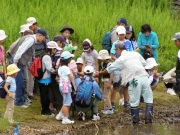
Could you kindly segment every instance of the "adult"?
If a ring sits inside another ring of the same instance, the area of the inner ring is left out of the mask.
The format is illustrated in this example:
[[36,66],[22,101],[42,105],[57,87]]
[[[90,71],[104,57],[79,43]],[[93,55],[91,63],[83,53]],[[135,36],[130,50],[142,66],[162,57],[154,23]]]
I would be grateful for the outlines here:
[[35,42],[37,42],[42,43],[47,35],[46,31],[42,29],[38,29],[35,35],[27,35],[21,38],[19,41],[17,46],[19,46],[17,50],[13,59],[14,64],[18,64],[17,65],[20,70],[20,71],[16,77],[16,87],[17,85],[16,94],[16,99],[15,104],[16,106],[20,106],[24,108],[25,108],[29,107],[23,103],[25,103],[24,90],[24,69],[28,63],[32,62],[32,60],[35,55],[34,48]]
[[[176,83],[174,84],[174,88],[177,94],[180,96],[180,49],[178,52],[176,66]],[[175,33],[174,38],[171,39],[175,42],[175,44],[178,48],[179,50],[180,48],[180,32],[176,32],[178,33]]]
[[[128,87],[129,93],[130,98],[129,98],[131,109],[132,120],[134,124],[138,123],[139,121],[139,113],[138,106],[140,102],[140,97],[141,95],[144,97],[146,105],[145,119],[145,123],[150,123],[152,122],[153,102],[153,96],[151,88],[148,82],[148,76],[146,71],[144,67],[146,65],[146,61],[144,59],[139,53],[135,52],[130,52],[126,51],[125,46],[123,42],[118,42],[115,46],[116,52],[120,57],[105,70],[104,71],[100,71],[99,74],[100,75],[107,73],[111,73],[116,70],[120,70],[121,71],[122,81],[122,85]],[[95,74],[98,75],[98,74],[99,73]]]
[[149,24],[145,24],[141,26],[141,32],[139,33],[138,40],[138,45],[140,50],[140,54],[143,56],[145,52],[146,48],[151,48],[152,50],[153,55],[156,61],[158,61],[157,49],[159,44],[157,34],[154,32],[152,30]]

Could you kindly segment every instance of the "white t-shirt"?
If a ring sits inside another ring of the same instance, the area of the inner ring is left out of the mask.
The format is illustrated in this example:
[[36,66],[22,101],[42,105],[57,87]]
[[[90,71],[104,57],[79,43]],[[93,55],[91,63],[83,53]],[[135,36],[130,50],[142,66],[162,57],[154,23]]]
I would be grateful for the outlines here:
[[[60,78],[60,80],[59,85],[62,86],[63,86],[62,81],[69,81],[70,82],[68,75],[72,73],[71,72],[69,68],[70,67],[65,66],[61,66],[61,68],[60,66],[58,70],[58,74]],[[70,83],[69,84],[71,87]]]

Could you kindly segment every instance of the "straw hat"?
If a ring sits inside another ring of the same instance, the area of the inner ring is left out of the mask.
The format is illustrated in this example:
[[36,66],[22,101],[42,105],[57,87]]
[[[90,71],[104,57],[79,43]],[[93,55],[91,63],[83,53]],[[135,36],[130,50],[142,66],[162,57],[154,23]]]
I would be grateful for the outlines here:
[[98,59],[104,60],[107,59],[111,59],[111,55],[110,57],[109,54],[107,50],[101,50],[98,55]]
[[11,75],[20,71],[20,69],[14,64],[10,64],[7,68],[7,75]]
[[0,30],[0,41],[3,40],[8,37],[5,33],[5,31],[4,30]]
[[147,63],[145,67],[145,69],[152,69],[154,67],[160,65],[158,64],[157,64],[154,58],[148,58],[146,61]]

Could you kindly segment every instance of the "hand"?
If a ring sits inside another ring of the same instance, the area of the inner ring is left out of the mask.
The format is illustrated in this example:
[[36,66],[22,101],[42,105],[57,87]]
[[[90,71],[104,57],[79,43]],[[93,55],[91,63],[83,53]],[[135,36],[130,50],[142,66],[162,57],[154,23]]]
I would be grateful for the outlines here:
[[109,83],[111,82],[107,83],[105,87],[108,89],[112,88],[111,87],[111,83]]
[[52,62],[52,66],[54,67],[55,66],[55,62]]
[[99,77],[99,71],[95,71],[97,72],[94,74],[94,77]]
[[10,91],[8,94],[9,98],[13,98],[13,95]]

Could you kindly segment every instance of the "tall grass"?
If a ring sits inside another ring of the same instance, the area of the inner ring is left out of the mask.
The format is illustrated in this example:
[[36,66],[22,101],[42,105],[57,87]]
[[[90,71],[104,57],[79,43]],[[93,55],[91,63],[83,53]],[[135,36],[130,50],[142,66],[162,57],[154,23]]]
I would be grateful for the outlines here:
[[[81,48],[82,41],[86,38],[90,39],[95,47],[95,49],[99,51],[101,48],[101,40],[104,33],[114,27],[118,18],[123,17],[127,19],[128,23],[134,27],[137,37],[140,30],[141,24],[147,23],[152,26],[152,30],[156,32],[158,36],[160,44],[158,51],[159,55],[160,70],[168,70],[175,65],[175,59],[177,50],[174,44],[170,39],[173,37],[174,33],[178,31],[179,21],[174,19],[174,17],[171,11],[171,1],[163,0],[109,0],[60,0],[62,1],[56,0],[51,1],[39,0],[33,0],[35,1],[28,0],[24,1],[20,0],[2,0],[1,3],[0,29],[4,29],[9,37],[8,38],[5,43],[6,50],[10,44],[18,38],[19,26],[25,23],[28,17],[33,16],[37,19],[39,27],[46,29],[51,39],[52,39],[54,35],[59,34],[60,29],[63,25],[67,24],[74,28],[75,32],[71,37],[74,43],[75,43]],[[80,56],[82,51],[80,48],[76,53],[76,57]]]

